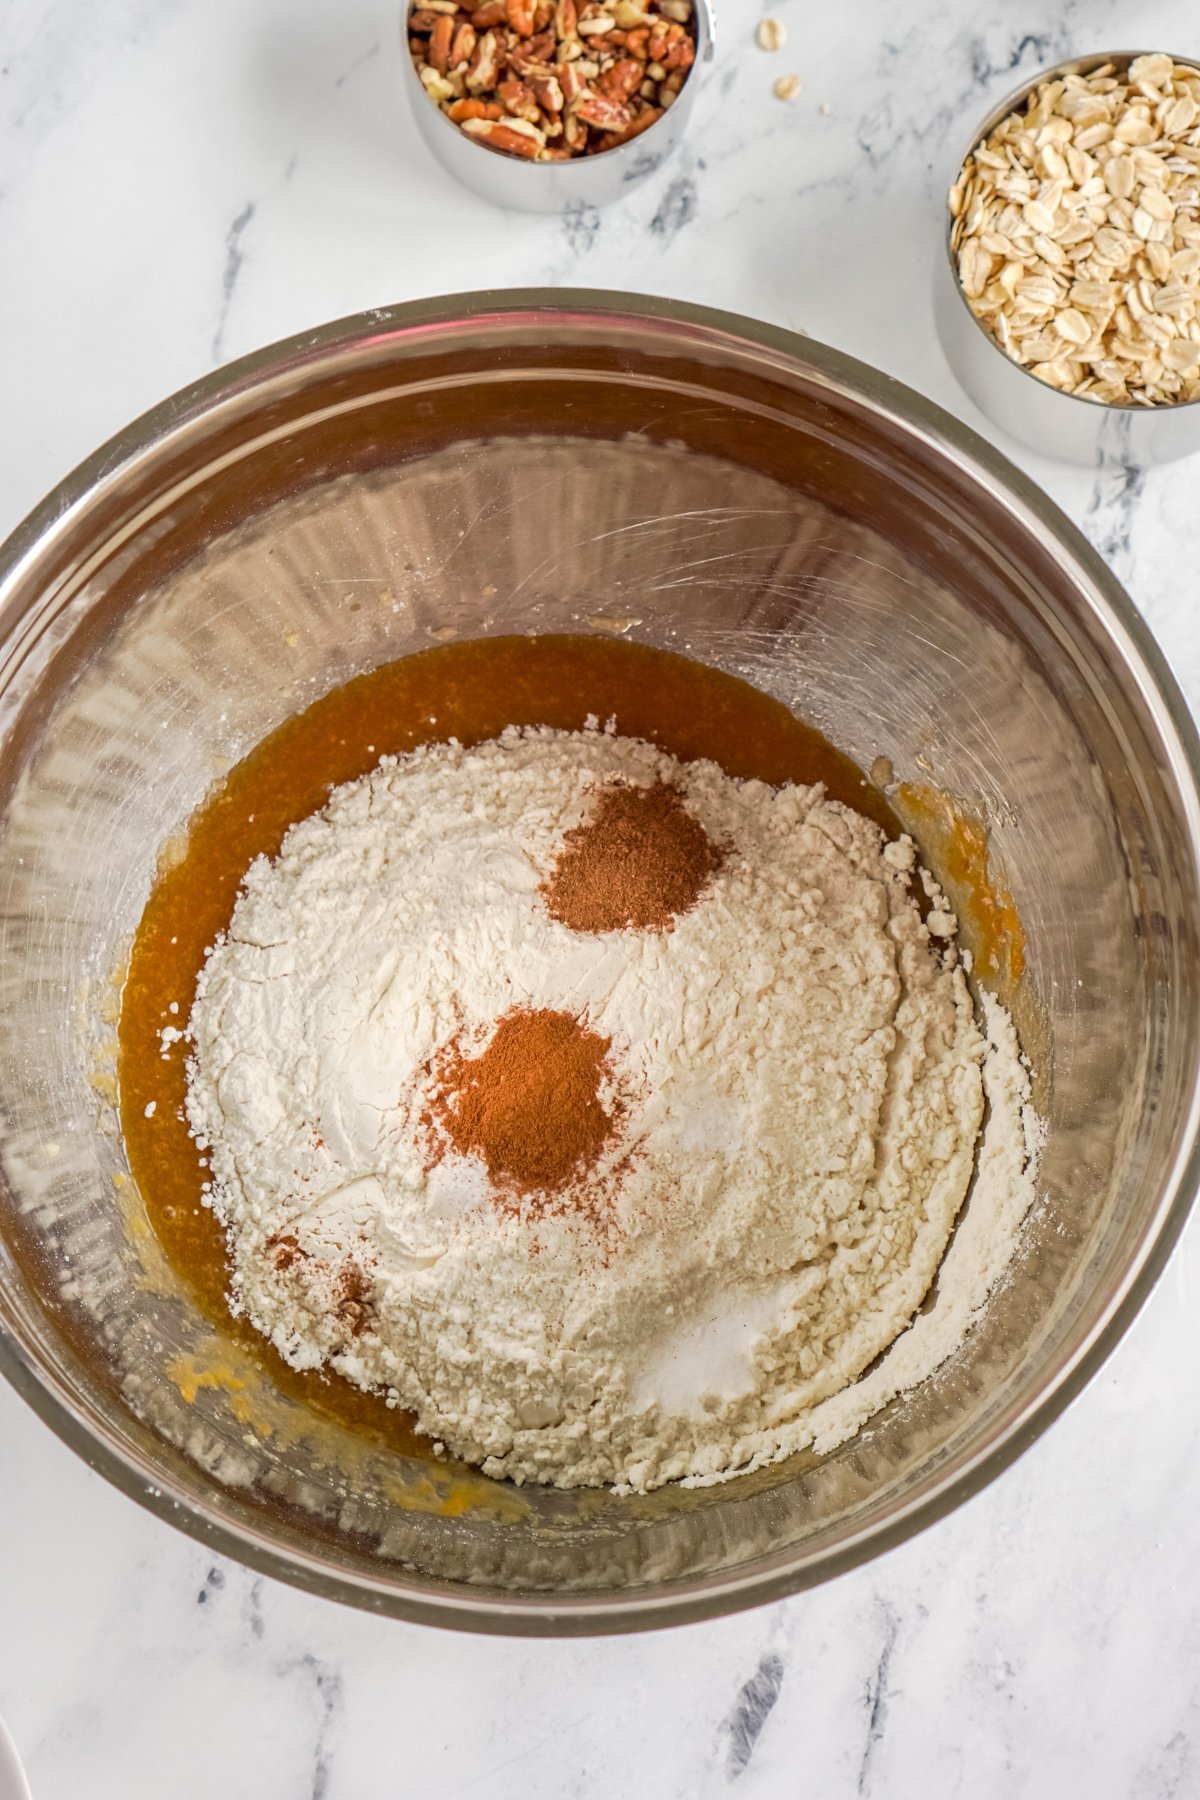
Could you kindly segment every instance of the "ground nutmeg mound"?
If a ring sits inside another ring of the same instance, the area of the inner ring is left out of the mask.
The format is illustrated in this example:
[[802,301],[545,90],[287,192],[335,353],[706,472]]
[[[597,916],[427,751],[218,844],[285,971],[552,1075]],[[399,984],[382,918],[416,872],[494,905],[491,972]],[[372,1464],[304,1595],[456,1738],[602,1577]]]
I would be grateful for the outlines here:
[[671,929],[677,916],[692,907],[724,859],[677,789],[662,780],[645,787],[615,785],[602,789],[586,819],[565,834],[561,851],[542,890],[550,915],[575,931],[596,932],[628,928],[659,931]]

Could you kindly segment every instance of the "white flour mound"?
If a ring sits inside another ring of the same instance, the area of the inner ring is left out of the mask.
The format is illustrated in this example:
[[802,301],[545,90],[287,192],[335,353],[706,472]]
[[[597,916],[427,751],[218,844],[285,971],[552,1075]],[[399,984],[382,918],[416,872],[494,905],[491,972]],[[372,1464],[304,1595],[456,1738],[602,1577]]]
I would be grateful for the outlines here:
[[[670,1480],[706,1482],[848,1437],[878,1407],[931,1372],[954,1350],[1005,1265],[1031,1197],[1038,1128],[1011,1021],[989,996],[981,1034],[954,943],[955,923],[938,893],[926,927],[912,893],[913,851],[813,788],[735,781],[710,762],[683,766],[640,740],[524,729],[468,751],[453,743],[419,749],[334,792],[324,810],[290,830],[279,857],[250,868],[227,935],[208,956],[190,1021],[189,1122],[211,1159],[211,1200],[231,1242],[234,1302],[296,1367],[326,1364],[416,1413],[421,1429],[490,1474],[524,1481],[646,1490]],[[482,1162],[450,1150],[432,1170],[420,1123],[434,1054],[464,1031],[480,1043],[515,1005],[569,1011],[606,1038],[625,1109],[599,1169],[614,1194],[608,1209],[500,1207]],[[597,790],[610,782],[675,784],[726,860],[699,900],[667,933],[577,934],[548,916],[539,888],[570,829],[588,816]],[[979,1177],[929,1312],[912,1322],[941,1264],[979,1152]]]

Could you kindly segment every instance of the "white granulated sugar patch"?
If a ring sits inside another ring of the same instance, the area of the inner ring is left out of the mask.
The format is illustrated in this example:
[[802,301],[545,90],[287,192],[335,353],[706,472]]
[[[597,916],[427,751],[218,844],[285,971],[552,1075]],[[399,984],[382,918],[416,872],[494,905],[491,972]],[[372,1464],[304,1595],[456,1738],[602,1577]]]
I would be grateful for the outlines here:
[[[469,751],[453,743],[422,748],[343,788],[249,871],[227,935],[208,956],[192,1013],[188,1118],[211,1162],[212,1202],[230,1238],[234,1301],[298,1368],[328,1363],[355,1383],[385,1390],[454,1454],[515,1480],[647,1490],[670,1480],[705,1482],[849,1437],[875,1409],[946,1360],[1003,1270],[1031,1195],[1038,1131],[1011,1021],[989,997],[980,1032],[954,942],[955,923],[936,889],[928,928],[912,895],[912,846],[887,844],[874,825],[811,788],[732,780],[711,763],[681,765],[647,744],[596,731],[514,730]],[[613,1192],[607,1211],[500,1206],[482,1162],[453,1152],[427,1169],[429,1060],[465,1030],[484,1042],[495,1022],[516,1006],[569,1011],[610,1042],[625,1109],[602,1166]],[[726,858],[697,903],[665,933],[577,934],[548,916],[539,888],[568,831],[586,817],[597,788],[613,780],[672,783]],[[972,1175],[986,1094],[991,1106],[971,1205],[942,1268],[937,1306],[912,1323],[939,1267]]]

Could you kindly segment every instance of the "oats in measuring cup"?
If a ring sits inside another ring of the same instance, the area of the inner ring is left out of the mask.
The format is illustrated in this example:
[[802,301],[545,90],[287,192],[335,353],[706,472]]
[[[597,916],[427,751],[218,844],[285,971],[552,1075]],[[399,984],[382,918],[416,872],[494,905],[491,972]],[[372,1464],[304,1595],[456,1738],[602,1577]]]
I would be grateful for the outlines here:
[[1039,83],[1023,109],[1011,113],[971,152],[949,195],[952,251],[962,291],[976,316],[1012,360],[1061,391],[1114,405],[1169,405],[1200,398],[1200,69],[1158,53]]

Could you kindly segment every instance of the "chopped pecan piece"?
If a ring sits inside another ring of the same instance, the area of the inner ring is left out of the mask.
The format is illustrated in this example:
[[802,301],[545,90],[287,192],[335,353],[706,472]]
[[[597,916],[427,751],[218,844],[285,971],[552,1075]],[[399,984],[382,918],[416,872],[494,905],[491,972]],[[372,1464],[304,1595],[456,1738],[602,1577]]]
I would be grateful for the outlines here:
[[573,104],[575,117],[584,123],[605,131],[623,131],[632,121],[632,115],[627,107],[594,92],[586,92]]
[[470,119],[500,119],[504,116],[502,108],[493,102],[485,102],[477,98],[469,98],[456,101],[447,108],[447,115],[453,122],[461,124]]
[[608,133],[602,138],[597,146],[598,150],[608,150],[628,141],[639,135],[662,116],[662,108],[647,106],[644,111],[637,115],[623,131]]
[[569,103],[583,93],[585,86],[584,78],[579,74],[576,64],[572,62],[560,63],[557,72],[557,79],[565,102]]
[[561,116],[564,106],[564,98],[563,91],[557,78],[552,75],[545,78],[535,78],[530,84],[537,104],[545,114],[555,117]]
[[472,25],[464,21],[457,26],[451,46],[449,59],[450,67],[455,68],[469,63],[477,43],[477,34]]
[[525,76],[536,74],[544,76],[553,72],[556,59],[556,47],[551,33],[542,37],[519,42],[516,46],[510,49],[508,57],[509,66],[518,73]]
[[647,55],[649,61],[658,63],[664,61],[669,44],[668,32],[670,28],[669,24],[659,21],[651,28],[648,35]]
[[694,60],[695,47],[692,40],[683,26],[670,22],[651,29],[648,42],[648,60],[660,64],[668,71],[689,68]]
[[598,78],[596,85],[598,91],[619,104],[627,102],[638,90],[644,78],[645,65],[635,59],[622,59],[614,64]]
[[540,125],[541,115],[533,90],[516,77],[509,77],[500,82],[497,90],[501,104],[512,117],[522,119],[534,126]]
[[535,0],[506,0],[506,9],[508,24],[520,37],[527,38],[533,36],[534,24]]
[[455,30],[453,19],[446,15],[440,15],[432,29],[429,44],[428,57],[430,66],[440,75],[445,75],[450,67],[450,52]]
[[461,128],[473,137],[495,149],[509,152],[530,160],[538,159],[543,147],[537,137],[523,134],[515,130],[511,124],[486,120],[467,120]]
[[470,93],[477,94],[494,90],[500,73],[500,44],[496,33],[489,30],[479,37],[466,74],[465,85]]
[[531,81],[536,78],[545,78],[555,73],[555,65],[514,51],[509,58],[509,69],[526,81]]
[[456,98],[453,86],[431,66],[424,66],[420,72],[420,79],[427,92],[435,101],[442,102]]

